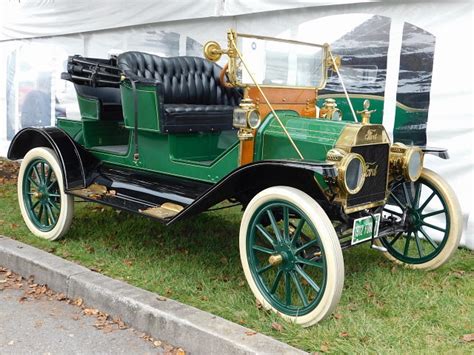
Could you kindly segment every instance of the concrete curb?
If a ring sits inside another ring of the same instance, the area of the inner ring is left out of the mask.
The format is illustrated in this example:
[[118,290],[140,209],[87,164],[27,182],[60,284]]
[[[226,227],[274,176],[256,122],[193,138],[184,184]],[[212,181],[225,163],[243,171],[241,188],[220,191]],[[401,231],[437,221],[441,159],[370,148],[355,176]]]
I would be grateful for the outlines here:
[[261,334],[247,335],[249,329],[195,308],[169,299],[162,301],[153,293],[135,287],[94,272],[88,269],[38,249],[0,235],[0,265],[8,268],[24,277],[34,276],[36,283],[46,284],[55,291],[64,293],[71,299],[82,298],[87,305],[101,310],[113,316],[117,316],[137,330],[148,333],[159,339],[184,348],[194,354],[306,354],[300,350]]

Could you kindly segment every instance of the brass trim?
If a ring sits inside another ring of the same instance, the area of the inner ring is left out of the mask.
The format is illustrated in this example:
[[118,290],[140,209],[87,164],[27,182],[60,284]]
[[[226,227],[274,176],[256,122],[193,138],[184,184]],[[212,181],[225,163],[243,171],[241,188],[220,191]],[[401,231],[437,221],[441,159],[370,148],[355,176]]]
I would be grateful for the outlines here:
[[271,255],[268,260],[269,264],[273,266],[276,266],[280,264],[283,260],[283,258],[281,254],[277,254],[275,255]]
[[[389,137],[383,125],[377,124],[369,124],[363,125],[356,123],[346,125],[335,144],[335,149],[345,152],[346,154],[351,153],[352,148],[356,146],[387,144],[391,144]],[[391,168],[389,163],[387,170],[385,193],[385,199],[378,201],[374,201],[364,204],[348,207],[347,204],[349,193],[342,188],[338,182],[339,177],[335,179],[333,185],[337,188],[335,189],[336,195],[334,201],[340,203],[346,213],[351,213],[365,209],[376,207],[385,204],[388,193],[388,185]],[[366,169],[364,173],[368,172]]]
[[266,40],[271,40],[279,42],[289,43],[296,44],[307,45],[322,48],[323,48],[328,45],[326,44],[318,44],[314,43],[295,40],[282,38],[278,38],[269,36],[257,35],[240,33],[236,33],[237,36],[248,38],[254,38]]
[[[318,44],[307,42],[265,36],[237,33],[235,30],[231,29],[227,32],[228,49],[222,49],[216,41],[210,41],[205,44],[203,49],[205,57],[209,60],[215,61],[219,60],[222,54],[226,54],[229,58],[227,72],[229,81],[233,86],[240,87],[248,87],[250,84],[240,82],[237,78],[237,71],[239,66],[236,59],[240,57],[240,61],[243,62],[242,57],[238,52],[237,43],[237,37],[261,39],[293,44],[306,45],[321,48],[323,49],[321,61],[321,80],[318,86],[288,86],[261,84],[260,87],[289,88],[309,88],[317,90],[322,89],[326,86],[329,67],[327,63],[331,61],[331,57],[329,49],[329,44]],[[254,77],[252,81],[256,84]]]
[[[395,178],[401,176],[408,181],[417,181],[421,175],[423,168],[424,158],[424,154],[421,148],[416,146],[406,146],[405,144],[397,142],[392,145],[390,149],[389,162],[390,178]],[[415,177],[411,177],[409,173],[409,163],[411,158],[414,154],[420,154],[420,168]]]
[[[340,197],[347,199],[348,195],[353,195],[359,193],[363,186],[364,186],[367,169],[366,163],[363,157],[359,154],[345,151],[345,150],[336,148],[328,151],[327,156],[327,161],[330,162],[335,163],[338,173],[336,178],[337,184],[340,189]],[[356,188],[352,189],[347,185],[346,174],[348,167],[350,163],[354,158],[360,161],[362,165],[362,174],[361,179],[358,184]]]

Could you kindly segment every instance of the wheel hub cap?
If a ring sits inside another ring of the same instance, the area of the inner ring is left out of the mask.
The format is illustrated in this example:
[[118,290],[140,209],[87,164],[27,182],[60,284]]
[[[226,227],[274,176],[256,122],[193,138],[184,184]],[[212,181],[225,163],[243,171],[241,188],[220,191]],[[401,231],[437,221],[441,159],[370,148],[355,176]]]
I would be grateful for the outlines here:
[[268,261],[272,266],[276,266],[282,263],[283,259],[283,256],[281,254],[277,254],[275,255],[271,255],[268,260]]

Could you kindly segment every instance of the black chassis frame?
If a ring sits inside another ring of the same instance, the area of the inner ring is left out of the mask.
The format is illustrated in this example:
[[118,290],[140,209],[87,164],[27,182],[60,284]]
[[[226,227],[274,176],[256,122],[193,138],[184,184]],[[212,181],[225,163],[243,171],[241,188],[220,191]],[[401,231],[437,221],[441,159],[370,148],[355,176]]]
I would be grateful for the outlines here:
[[[319,174],[326,180],[334,179],[337,175],[337,171],[333,164],[324,162],[312,162],[288,160],[270,160],[254,162],[237,168],[215,184],[208,183],[156,173],[148,173],[110,165],[103,164],[62,130],[55,127],[34,128],[29,126],[17,133],[11,143],[7,157],[11,160],[22,159],[28,151],[36,147],[47,147],[53,149],[58,156],[63,174],[66,193],[78,196],[84,199],[149,217],[169,225],[175,222],[205,211],[218,203],[227,200],[235,201],[243,205],[243,209],[257,193],[269,187],[281,185],[293,187],[306,193],[317,201],[332,219],[336,219],[348,224],[356,218],[376,212],[377,210],[357,212],[351,215],[346,215],[339,206],[331,202],[315,178],[315,174]],[[172,217],[164,219],[141,213],[145,209],[160,205],[165,202],[174,202],[184,206],[183,210]],[[78,195],[77,191],[87,187],[94,183],[104,185],[110,190],[114,190],[115,195],[107,195],[100,199]],[[402,231],[404,226],[383,220],[378,238]],[[442,148],[422,147],[425,154],[432,154],[444,159],[450,159],[447,150]],[[340,243],[343,248],[352,246],[348,241]]]

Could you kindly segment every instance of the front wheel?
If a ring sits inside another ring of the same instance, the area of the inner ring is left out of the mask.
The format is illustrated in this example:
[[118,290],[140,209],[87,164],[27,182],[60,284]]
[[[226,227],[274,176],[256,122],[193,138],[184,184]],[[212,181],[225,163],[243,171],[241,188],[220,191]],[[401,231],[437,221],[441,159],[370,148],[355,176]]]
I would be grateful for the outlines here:
[[57,156],[51,149],[41,147],[30,150],[25,156],[21,164],[18,179],[18,197],[20,209],[24,220],[27,226],[32,233],[38,237],[50,240],[54,240],[64,235],[71,225],[73,214],[73,197],[64,193],[64,179]]
[[421,176],[415,183],[401,182],[395,184],[391,190],[388,203],[384,208],[384,215],[396,221],[405,225],[405,230],[392,236],[381,238],[380,243],[388,250],[385,254],[389,259],[412,268],[425,269],[434,269],[439,267],[449,260],[458,247],[462,231],[462,217],[459,203],[451,187],[436,173],[424,168]]
[[340,244],[331,222],[322,208],[307,194],[294,188],[283,186],[275,186],[262,191],[251,200],[244,213],[241,224],[239,241],[241,261],[247,281],[256,298],[264,308],[276,312],[289,321],[305,326],[313,325],[331,314],[339,301],[344,283],[344,264]]

